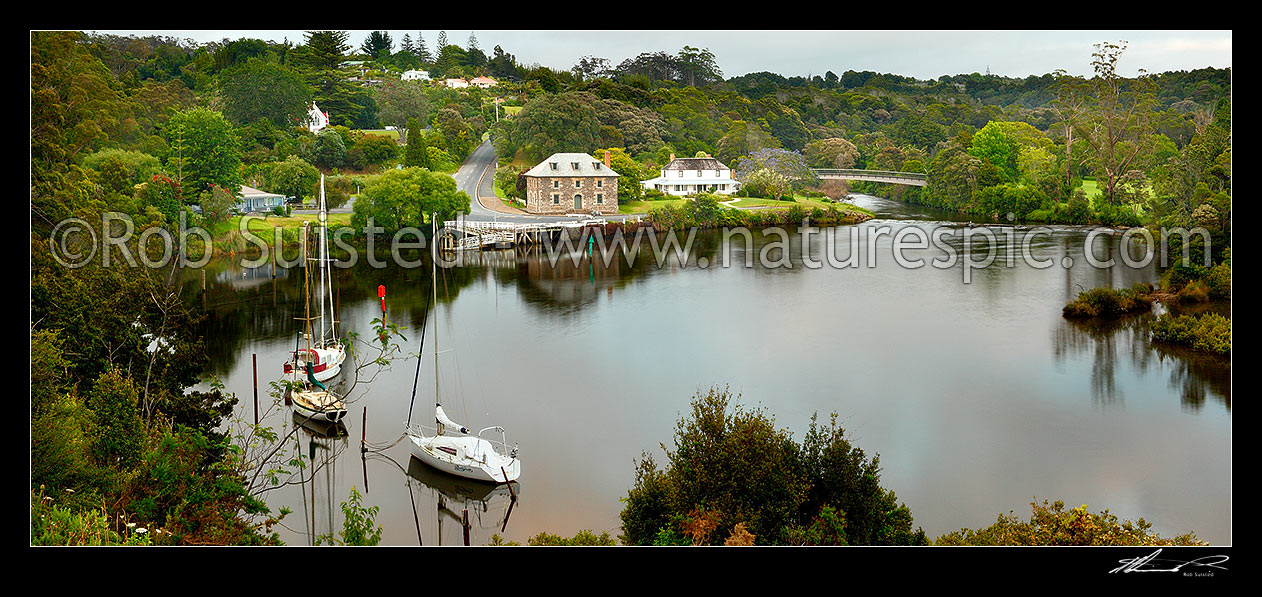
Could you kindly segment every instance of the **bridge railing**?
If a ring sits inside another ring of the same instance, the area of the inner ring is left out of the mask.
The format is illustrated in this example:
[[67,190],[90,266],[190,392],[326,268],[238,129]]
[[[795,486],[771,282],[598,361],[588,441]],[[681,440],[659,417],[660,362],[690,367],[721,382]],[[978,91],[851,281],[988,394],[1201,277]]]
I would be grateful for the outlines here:
[[880,178],[885,179],[895,179],[919,182],[927,182],[927,175],[922,173],[891,171],[856,169],[812,169],[816,176],[821,178],[828,177],[841,178],[872,179]]

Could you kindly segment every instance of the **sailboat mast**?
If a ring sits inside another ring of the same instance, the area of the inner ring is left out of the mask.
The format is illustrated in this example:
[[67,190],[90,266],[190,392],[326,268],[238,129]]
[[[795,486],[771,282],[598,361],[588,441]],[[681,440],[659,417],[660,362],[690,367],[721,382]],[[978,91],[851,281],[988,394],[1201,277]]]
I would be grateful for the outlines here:
[[327,218],[325,211],[325,202],[324,173],[321,174],[320,197],[320,210],[319,214],[320,234],[319,259],[320,269],[320,286],[319,290],[321,329],[320,344],[323,344],[326,337],[325,298],[325,269],[326,257],[325,234],[325,222]]
[[[311,324],[309,294],[310,284],[309,259],[304,261],[304,302],[305,314],[304,318],[305,334],[307,341],[307,355],[305,361],[310,364],[312,355],[311,346],[311,333],[312,331]],[[309,225],[304,227],[304,252],[309,240]]]
[[[434,344],[435,376],[435,396],[436,410],[439,405],[438,354],[439,347],[438,342],[438,336],[439,328],[436,316],[435,318],[434,334],[435,336]],[[437,301],[436,244],[432,256],[432,272],[431,281],[434,310],[437,316],[438,305]],[[436,213],[430,215],[433,234],[432,239],[433,244],[437,242],[436,229]],[[437,411],[436,414],[437,435],[442,435],[444,430],[443,423],[437,419]]]

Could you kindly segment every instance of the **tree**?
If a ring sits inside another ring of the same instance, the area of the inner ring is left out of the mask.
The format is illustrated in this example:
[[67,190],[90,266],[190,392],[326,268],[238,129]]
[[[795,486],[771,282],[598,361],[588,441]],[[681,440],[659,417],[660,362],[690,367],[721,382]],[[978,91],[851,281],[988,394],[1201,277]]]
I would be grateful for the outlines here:
[[352,218],[352,226],[363,230],[371,218],[374,225],[391,232],[407,227],[423,227],[428,221],[431,213],[438,212],[440,221],[450,219],[456,215],[469,213],[470,199],[466,193],[457,189],[455,181],[450,176],[420,168],[410,167],[386,171],[364,188],[355,203]]
[[597,115],[595,97],[585,93],[565,93],[533,99],[515,117],[492,134],[498,155],[511,155],[520,149],[525,152],[527,159],[537,162],[556,152],[581,152],[600,145],[601,125]]
[[315,166],[326,169],[333,169],[343,165],[347,156],[347,145],[342,136],[332,128],[328,128],[321,131],[315,138],[310,159]]
[[1064,139],[1065,153],[1064,160],[1065,176],[1062,196],[1067,196],[1073,187],[1075,159],[1073,153],[1074,145],[1082,139],[1074,137],[1075,124],[1081,120],[1085,105],[1088,87],[1086,83],[1079,78],[1068,75],[1062,68],[1054,72],[1056,80],[1054,87],[1056,98],[1049,104],[1059,120]]
[[439,111],[436,118],[439,131],[445,139],[447,148],[454,158],[458,160],[463,160],[473,148],[472,131],[458,111],[449,105]]
[[973,136],[969,150],[970,154],[988,161],[998,169],[1004,182],[1018,182],[1021,173],[1019,161],[1022,148],[1027,147],[1039,149],[1046,149],[1052,147],[1052,141],[1026,122],[1013,122],[991,121]]
[[330,123],[357,126],[361,128],[374,128],[376,117],[376,105],[368,91],[349,82],[350,73],[341,67],[347,53],[351,48],[347,42],[349,34],[343,31],[315,31],[306,33],[306,42],[299,59],[306,80],[312,89],[313,100],[330,115]]
[[407,143],[404,149],[404,167],[418,167],[432,169],[428,153],[428,140],[417,119],[411,117],[408,122],[407,137]]
[[399,146],[392,138],[383,135],[365,134],[355,145],[355,149],[362,151],[368,164],[373,165],[385,163],[399,156]]
[[251,60],[245,64],[228,70],[220,74],[220,92],[224,100],[224,115],[238,125],[250,124],[259,118],[265,118],[279,128],[288,128],[303,122],[311,104],[311,89],[297,72],[285,66],[259,60]]
[[415,52],[419,60],[421,65],[428,65],[432,63],[432,57],[423,38],[422,33],[418,32],[418,34],[415,48]]
[[467,42],[466,49],[471,52],[476,50],[480,52],[480,49],[477,38],[476,33],[471,31],[470,35]]
[[203,215],[210,224],[217,224],[225,221],[232,215],[231,210],[238,204],[237,197],[232,193],[220,186],[212,185],[208,191],[204,191],[198,195],[198,203],[202,209]]
[[1092,150],[1092,165],[1105,198],[1112,206],[1119,203],[1121,182],[1151,147],[1152,111],[1155,101],[1152,81],[1141,68],[1139,78],[1132,80],[1123,79],[1116,71],[1116,64],[1127,46],[1105,42],[1096,45],[1092,63],[1095,75],[1091,82],[1094,93],[1090,105],[1090,109],[1076,125],[1079,133]]
[[693,396],[690,415],[677,421],[673,448],[665,448],[668,462],[662,470],[647,453],[638,461],[634,484],[623,501],[621,540],[627,544],[720,544],[743,541],[767,544],[805,543],[899,545],[926,544],[922,530],[912,531],[910,511],[889,491],[880,487],[878,458],[870,459],[843,438],[844,431],[833,422],[826,428],[813,423],[803,444],[796,444],[787,431],[776,429],[773,419],[762,409],[747,410],[734,403],[728,390],[715,388]]
[[374,60],[380,60],[384,56],[388,56],[392,53],[393,41],[388,32],[379,30],[370,32],[361,45],[360,50],[365,54],[369,55]]
[[606,149],[598,149],[592,152],[593,157],[599,161],[603,159],[605,152],[610,152],[610,168],[619,174],[618,185],[618,202],[623,203],[641,198],[644,189],[640,183],[645,178],[642,167],[622,148],[615,147]]
[[817,168],[829,168],[848,169],[853,168],[859,153],[855,145],[844,139],[835,137],[813,141],[807,144],[803,150],[803,155],[811,166]]
[[301,203],[314,186],[318,184],[320,174],[318,169],[298,156],[290,155],[286,160],[274,164],[267,179],[269,191],[294,197]]
[[611,64],[608,59],[591,56],[582,56],[578,63],[573,66],[571,70],[575,76],[581,80],[585,80],[607,76],[612,69]]
[[232,126],[221,113],[204,108],[194,108],[177,113],[170,119],[166,132],[166,137],[171,147],[171,168],[178,173],[177,180],[187,193],[195,194],[209,188],[212,184],[221,186],[236,194],[242,184],[240,142]]
[[372,90],[378,106],[378,118],[383,125],[393,126],[397,129],[404,129],[410,119],[414,118],[424,122],[429,120],[430,103],[424,92],[424,88],[420,81],[399,81],[388,79]]

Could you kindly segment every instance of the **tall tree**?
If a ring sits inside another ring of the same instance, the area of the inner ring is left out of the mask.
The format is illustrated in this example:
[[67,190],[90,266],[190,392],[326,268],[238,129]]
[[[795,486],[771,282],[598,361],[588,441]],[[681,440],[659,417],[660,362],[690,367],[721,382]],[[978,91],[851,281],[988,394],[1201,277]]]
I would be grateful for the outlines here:
[[1091,80],[1094,93],[1090,105],[1091,109],[1078,124],[1078,131],[1093,151],[1092,163],[1105,198],[1111,204],[1119,203],[1120,185],[1149,149],[1152,143],[1152,110],[1155,103],[1153,82],[1141,68],[1139,78],[1127,80],[1117,73],[1117,62],[1126,48],[1125,42],[1118,44],[1105,42],[1095,45],[1092,64],[1096,76]]
[[471,31],[470,35],[467,42],[466,50],[471,51],[480,49],[476,33]]
[[240,187],[242,178],[239,139],[233,127],[221,113],[204,108],[194,108],[178,113],[172,117],[167,128],[167,139],[171,147],[171,159],[179,161],[175,168],[180,174],[179,184],[184,190],[184,197],[192,197],[196,194],[209,189],[212,184],[226,188],[235,193]]
[[432,63],[433,58],[426,45],[421,32],[418,32],[415,51],[422,66],[428,65]]
[[392,53],[393,41],[389,33],[385,31],[378,30],[370,32],[361,45],[360,50],[364,53],[372,57],[373,60],[379,60],[384,56],[388,56]]
[[441,30],[439,34],[437,41],[437,51],[441,52],[448,44],[448,38],[445,30]]
[[350,47],[347,42],[349,34],[343,31],[312,31],[306,33],[306,43],[303,49],[302,65],[305,78],[313,90],[313,99],[322,110],[329,113],[331,124],[366,127],[376,121],[376,107],[367,91],[347,81],[350,75],[342,66]]
[[264,117],[278,127],[285,128],[297,125],[309,110],[311,101],[311,90],[299,74],[288,67],[259,60],[251,60],[245,64],[225,71],[219,77],[221,94],[224,100],[224,115],[239,125],[249,124]]
[[1075,161],[1073,155],[1073,146],[1082,140],[1074,136],[1075,124],[1081,120],[1085,105],[1088,88],[1086,82],[1079,78],[1068,75],[1065,70],[1059,69],[1054,72],[1055,80],[1054,88],[1056,97],[1050,104],[1059,121],[1062,131],[1065,148],[1065,165],[1064,198],[1068,200],[1068,193],[1072,192]]
[[707,49],[700,49],[685,45],[678,55],[677,59],[681,77],[679,82],[692,86],[698,86],[722,80],[722,73],[718,66],[714,54]]
[[420,81],[403,81],[388,79],[372,90],[378,107],[378,116],[380,123],[403,129],[411,118],[428,121],[430,105]]

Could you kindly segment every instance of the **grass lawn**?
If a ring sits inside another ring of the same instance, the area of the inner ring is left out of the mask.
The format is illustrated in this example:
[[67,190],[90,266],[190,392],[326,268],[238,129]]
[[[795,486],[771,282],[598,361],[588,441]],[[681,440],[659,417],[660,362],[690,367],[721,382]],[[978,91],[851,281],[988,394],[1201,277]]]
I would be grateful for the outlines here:
[[689,199],[676,199],[670,200],[645,201],[641,200],[624,203],[619,205],[618,213],[627,215],[638,214],[646,214],[650,208],[656,207],[675,206],[685,203]]
[[[305,222],[312,222],[313,226],[318,223],[318,214],[297,214],[287,217],[269,215],[265,218],[250,218],[249,223],[249,230],[256,233],[269,234],[276,228],[285,228],[301,230]],[[349,226],[352,214],[348,213],[339,213],[328,215],[328,222],[331,229],[341,226]],[[223,233],[238,230],[241,216],[234,216],[227,221],[227,226],[223,229]]]
[[783,201],[767,198],[741,198],[728,205],[741,208],[762,207],[771,207],[788,209],[795,205],[808,209],[820,208],[827,209],[831,206],[840,209],[867,211],[846,203],[837,203],[817,198],[811,198],[801,195],[795,195],[794,201]]
[[397,143],[400,138],[400,134],[398,130],[361,130],[361,132],[366,135],[375,135],[389,137]]
[[[1091,199],[1101,196],[1103,191],[1099,183],[1095,180],[1084,179],[1078,188],[1082,189],[1088,198]],[[1154,195],[1153,190],[1150,185],[1147,189],[1147,197],[1151,198]]]
[[[796,205],[808,210],[819,208],[827,210],[830,206],[840,210],[857,211],[872,214],[868,210],[846,203],[837,203],[798,195],[793,202],[762,198],[740,198],[726,206],[740,208],[770,208],[789,209]],[[684,198],[653,201],[634,201],[619,205],[619,213],[628,215],[633,214],[645,214],[651,207],[677,206],[691,200]]]
[[522,110],[523,106],[502,106],[501,109],[506,115],[510,116],[515,115]]

